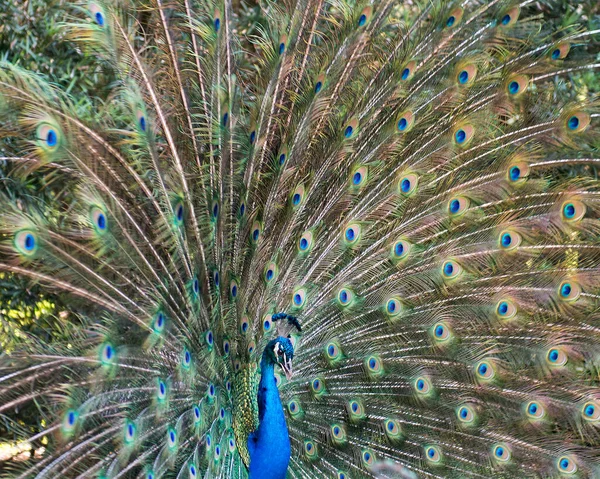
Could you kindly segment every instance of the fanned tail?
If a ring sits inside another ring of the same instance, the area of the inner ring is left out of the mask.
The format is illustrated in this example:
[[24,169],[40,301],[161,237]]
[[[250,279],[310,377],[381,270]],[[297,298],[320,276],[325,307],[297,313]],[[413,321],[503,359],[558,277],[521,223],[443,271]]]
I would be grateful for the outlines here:
[[[0,191],[0,272],[23,277],[53,293],[66,295],[71,311],[63,340],[49,344],[34,336],[1,361],[0,413],[9,427],[32,443],[48,439],[47,453],[40,459],[5,465],[5,477],[145,477],[245,477],[249,457],[246,439],[258,426],[257,395],[260,354],[277,330],[295,344],[293,379],[275,373],[293,445],[289,478],[353,477],[596,477],[600,475],[599,302],[598,99],[582,92],[570,94],[568,80],[600,68],[589,51],[600,33],[570,25],[555,32],[543,19],[544,6],[528,2],[342,2],[336,1],[260,2],[261,22],[247,33],[232,2],[156,1],[141,5],[116,1],[80,3],[65,27],[71,40],[97,59],[113,80],[106,98],[78,101],[37,75],[5,62],[0,65],[0,125],[14,181],[35,173],[46,179],[53,203],[15,202]],[[45,427],[32,435],[23,428],[14,414],[34,406]]]

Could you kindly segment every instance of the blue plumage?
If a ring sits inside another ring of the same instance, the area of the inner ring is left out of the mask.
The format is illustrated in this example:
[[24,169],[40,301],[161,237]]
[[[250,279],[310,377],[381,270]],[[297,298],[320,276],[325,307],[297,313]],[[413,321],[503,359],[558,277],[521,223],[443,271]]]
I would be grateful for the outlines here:
[[[291,452],[285,417],[274,375],[275,364],[266,348],[261,361],[261,377],[258,390],[259,428],[248,437],[248,447],[250,455],[249,475],[250,479],[270,478],[277,479],[285,479]],[[274,341],[290,342],[284,338],[278,338]],[[267,348],[276,344],[272,341]]]

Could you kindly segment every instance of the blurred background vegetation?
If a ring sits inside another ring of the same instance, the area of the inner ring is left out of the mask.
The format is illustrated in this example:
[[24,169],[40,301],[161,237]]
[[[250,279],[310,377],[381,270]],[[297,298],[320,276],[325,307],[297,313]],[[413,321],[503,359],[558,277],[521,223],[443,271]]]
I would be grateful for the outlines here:
[[[54,83],[71,94],[76,101],[87,103],[92,98],[105,98],[111,79],[110,73],[92,56],[86,56],[73,44],[65,40],[61,26],[73,12],[73,2],[65,0],[0,0],[0,58],[45,75]],[[18,277],[0,273],[0,356],[7,354],[19,343],[34,337],[51,343],[55,338],[63,336],[69,328],[77,327],[76,314],[72,314],[59,296],[43,293],[41,289]],[[1,158],[19,155],[6,140],[0,139],[0,186],[16,203],[41,202],[59,186],[49,183],[40,173],[26,176],[8,174],[15,165]],[[559,6],[540,1],[539,8],[546,10],[545,17],[555,32],[576,22],[589,30],[600,28],[600,4],[597,0],[571,1],[564,0]],[[24,411],[14,411],[14,416],[0,416],[0,469],[4,449],[4,457],[21,453],[30,454],[27,446],[8,448],[16,426],[34,431],[44,426],[36,411],[31,408]],[[560,86],[567,95],[589,97],[600,92],[600,76],[591,71],[571,76],[571,82],[563,82]],[[256,1],[245,2],[234,0],[240,19],[240,31],[252,34],[262,22]],[[412,1],[404,0],[398,14],[407,22],[417,9]],[[599,35],[595,35],[596,42],[591,42],[585,47],[600,60]]]

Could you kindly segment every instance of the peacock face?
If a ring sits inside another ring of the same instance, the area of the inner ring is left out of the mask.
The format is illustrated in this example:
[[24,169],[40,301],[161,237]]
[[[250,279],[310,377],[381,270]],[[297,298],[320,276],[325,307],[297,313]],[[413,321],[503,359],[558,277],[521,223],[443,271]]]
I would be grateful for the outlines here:
[[289,338],[280,336],[269,342],[267,346],[271,360],[283,370],[288,380],[290,380],[293,374],[292,363],[294,353],[294,349],[292,343]]

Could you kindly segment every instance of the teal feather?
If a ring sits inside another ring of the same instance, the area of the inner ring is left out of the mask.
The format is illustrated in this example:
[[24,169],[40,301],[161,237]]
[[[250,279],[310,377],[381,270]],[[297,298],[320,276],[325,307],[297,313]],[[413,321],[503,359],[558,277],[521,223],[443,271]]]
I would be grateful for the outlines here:
[[[0,190],[0,276],[16,276],[66,304],[64,338],[51,343],[34,335],[0,358],[0,415],[11,436],[46,448],[41,456],[0,464],[0,478],[168,478],[225,477],[358,478],[600,477],[600,355],[599,302],[598,101],[572,78],[600,67],[592,57],[599,30],[572,24],[553,32],[543,17],[554,2],[429,2],[263,1],[258,8],[261,20],[251,32],[241,23],[237,3],[151,0],[142,7],[128,1],[79,2],[63,25],[65,41],[73,41],[110,76],[105,98],[74,98],[40,75],[7,62],[0,63],[0,132],[9,181]],[[33,175],[44,179],[46,204],[35,190],[15,203],[9,185]],[[21,425],[21,410],[35,407],[40,426],[33,432]],[[276,338],[293,352],[293,375],[279,354]]]

